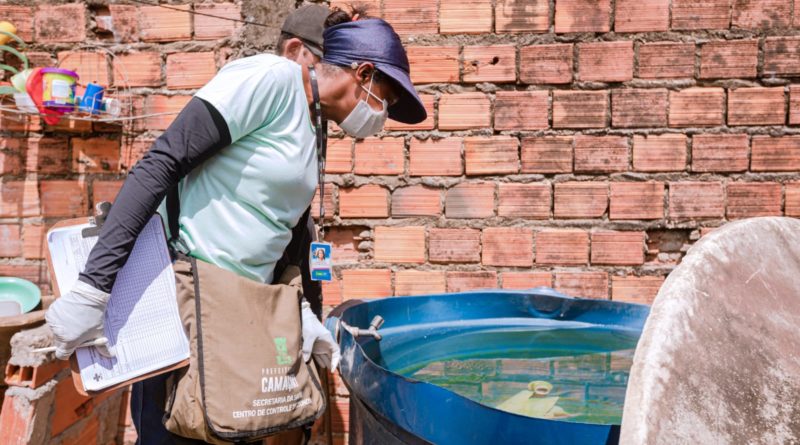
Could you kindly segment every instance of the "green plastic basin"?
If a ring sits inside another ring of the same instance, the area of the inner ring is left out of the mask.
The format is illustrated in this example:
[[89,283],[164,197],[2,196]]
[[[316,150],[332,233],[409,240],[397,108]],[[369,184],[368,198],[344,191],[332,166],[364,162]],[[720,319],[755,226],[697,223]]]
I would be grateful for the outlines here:
[[23,313],[29,312],[35,308],[41,300],[41,291],[35,284],[27,280],[15,277],[0,277],[0,300],[9,300],[19,302]]

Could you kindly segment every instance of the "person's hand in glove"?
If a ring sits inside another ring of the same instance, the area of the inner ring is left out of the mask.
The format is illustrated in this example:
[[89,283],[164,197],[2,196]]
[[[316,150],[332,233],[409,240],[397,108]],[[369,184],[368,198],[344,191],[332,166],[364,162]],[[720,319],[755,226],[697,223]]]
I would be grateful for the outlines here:
[[340,350],[331,333],[321,323],[311,309],[310,305],[307,301],[303,301],[302,306],[302,326],[303,344],[302,349],[304,362],[308,362],[312,355],[317,363],[324,368],[328,368],[332,372],[336,370],[340,359]]
[[[55,357],[65,361],[80,345],[104,336],[103,327],[104,313],[111,294],[96,289],[91,285],[79,280],[70,292],[57,298],[48,309],[45,318],[54,335]],[[113,356],[113,351],[105,346],[97,346],[98,352],[108,357]]]

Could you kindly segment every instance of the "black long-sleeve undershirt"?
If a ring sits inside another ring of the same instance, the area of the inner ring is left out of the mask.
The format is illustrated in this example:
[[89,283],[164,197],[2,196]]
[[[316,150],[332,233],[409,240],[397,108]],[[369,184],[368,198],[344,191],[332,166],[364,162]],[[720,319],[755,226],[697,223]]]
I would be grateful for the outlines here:
[[194,96],[164,133],[158,137],[150,149],[129,173],[99,234],[98,242],[91,251],[84,270],[78,278],[104,292],[110,292],[117,275],[126,262],[138,235],[155,212],[170,188],[176,184],[193,169],[231,143],[231,137],[226,123],[218,111],[209,103]]

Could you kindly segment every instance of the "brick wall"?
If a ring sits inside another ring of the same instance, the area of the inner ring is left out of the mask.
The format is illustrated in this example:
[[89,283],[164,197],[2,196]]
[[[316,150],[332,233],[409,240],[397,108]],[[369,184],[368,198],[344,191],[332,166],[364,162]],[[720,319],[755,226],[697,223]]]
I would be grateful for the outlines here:
[[[647,0],[372,0],[373,12],[391,22],[404,39],[429,118],[416,126],[390,122],[382,136],[355,142],[332,128],[325,200],[337,265],[336,280],[325,286],[325,304],[335,305],[346,299],[490,288],[528,288],[545,284],[572,295],[648,302],[693,241],[729,220],[764,215],[800,216],[800,72],[798,20],[791,0]],[[177,111],[227,60],[269,49],[292,2],[246,2],[168,2],[177,8],[265,22],[269,27],[240,26],[211,18],[130,3],[18,1],[0,4],[0,17],[13,21],[31,47],[27,53],[38,66],[57,63],[120,89],[137,114]],[[161,115],[123,126],[66,120],[56,126],[0,113],[0,275],[20,275],[47,286],[42,246],[45,229],[61,218],[88,214],[95,202],[113,199],[127,171],[173,118]],[[347,428],[346,402],[339,402],[334,429]],[[84,45],[100,45],[115,54],[113,60]]]

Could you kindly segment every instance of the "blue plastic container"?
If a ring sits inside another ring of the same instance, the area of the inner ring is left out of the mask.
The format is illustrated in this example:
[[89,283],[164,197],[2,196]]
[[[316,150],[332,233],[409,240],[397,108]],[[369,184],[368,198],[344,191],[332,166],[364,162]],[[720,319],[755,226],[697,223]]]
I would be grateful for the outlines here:
[[[350,443],[413,444],[611,444],[619,442],[619,423],[594,423],[575,417],[564,420],[530,417],[503,411],[454,390],[413,377],[420,369],[441,368],[441,361],[466,357],[493,357],[495,347],[513,363],[514,357],[532,357],[528,353],[559,355],[560,351],[578,347],[608,355],[620,345],[631,350],[635,346],[649,311],[647,306],[609,301],[567,297],[549,288],[538,288],[526,291],[484,291],[412,297],[396,297],[364,301],[352,300],[336,308],[327,319],[326,325],[335,335],[342,351],[341,375],[351,394]],[[377,331],[383,338],[379,341],[368,335],[353,336],[344,326],[367,328],[377,314],[386,321]],[[587,385],[586,392],[596,390]],[[625,381],[621,385],[623,398]]]

